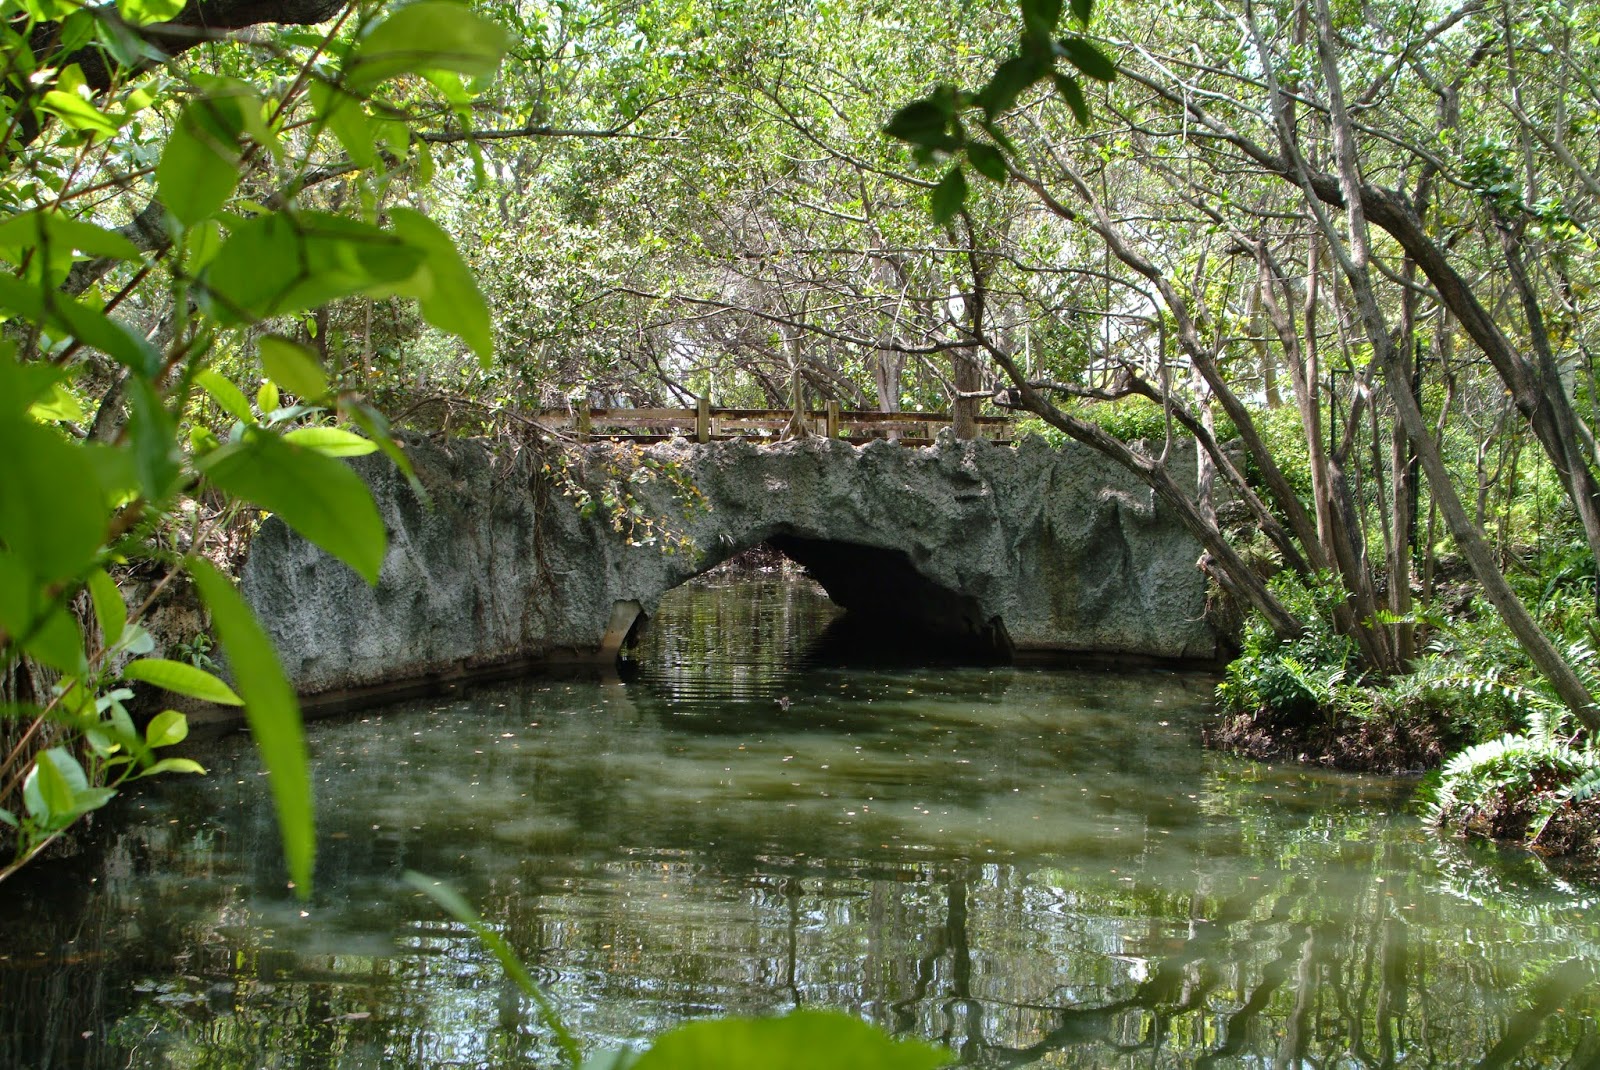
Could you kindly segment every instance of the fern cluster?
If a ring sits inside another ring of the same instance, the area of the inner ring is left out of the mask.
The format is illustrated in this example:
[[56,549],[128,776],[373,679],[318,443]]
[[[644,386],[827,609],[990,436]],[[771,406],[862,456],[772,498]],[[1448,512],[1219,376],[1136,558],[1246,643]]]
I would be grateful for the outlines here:
[[[1592,740],[1578,746],[1570,714],[1539,676],[1521,684],[1506,675],[1498,678],[1481,675],[1481,666],[1472,666],[1468,658],[1440,656],[1436,664],[1453,666],[1457,675],[1439,678],[1487,700],[1498,702],[1521,720],[1521,728],[1468,748],[1443,765],[1437,785],[1426,805],[1428,818],[1437,824],[1462,824],[1487,808],[1522,801],[1531,808],[1527,839],[1534,842],[1561,807],[1600,795],[1600,752]],[[1587,636],[1568,644],[1563,653],[1593,691],[1600,680],[1600,658]]]
[[1285,571],[1269,582],[1275,593],[1308,627],[1292,641],[1280,640],[1260,618],[1252,617],[1246,624],[1240,655],[1228,666],[1216,693],[1225,708],[1234,712],[1265,712],[1298,721],[1320,716],[1333,721],[1346,714],[1370,710],[1371,702],[1355,641],[1334,631],[1327,591],[1339,589],[1329,576],[1326,582],[1304,582]]
[[1592,745],[1578,747],[1546,732],[1513,733],[1467,748],[1446,763],[1426,808],[1427,819],[1437,824],[1463,824],[1486,809],[1523,800],[1532,805],[1527,835],[1529,842],[1535,841],[1553,816],[1562,806],[1600,795],[1600,756]]

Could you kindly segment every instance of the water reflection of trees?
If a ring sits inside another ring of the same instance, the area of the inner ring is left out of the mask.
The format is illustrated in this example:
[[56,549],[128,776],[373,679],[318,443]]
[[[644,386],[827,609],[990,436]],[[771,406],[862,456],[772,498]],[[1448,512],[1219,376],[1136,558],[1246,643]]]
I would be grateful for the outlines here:
[[[1275,856],[1221,857],[1195,883],[1215,890],[1175,896],[1141,885],[953,859],[915,865],[814,863],[774,857],[745,872],[728,872],[694,857],[611,862],[576,880],[518,873],[484,888],[485,912],[562,995],[590,1036],[616,1037],[662,1027],[681,1016],[816,1004],[855,1006],[891,1030],[941,1038],[970,1065],[1103,1067],[1144,1065],[1579,1066],[1600,1056],[1592,1015],[1595,973],[1584,947],[1557,946],[1533,919],[1488,941],[1453,945],[1439,936],[1461,922],[1458,908],[1408,894],[1419,844],[1376,847],[1384,817],[1346,841],[1314,834]],[[532,1019],[467,933],[448,923],[414,920],[388,955],[345,951],[337,934],[321,946],[266,948],[251,940],[238,887],[221,885],[200,912],[176,879],[91,909],[75,931],[38,934],[73,949],[42,969],[6,971],[4,1066],[246,1066],[272,1052],[275,1066],[526,1066],[549,1052]],[[1359,864],[1335,884],[1323,878],[1328,853]],[[163,867],[174,843],[146,844]],[[594,906],[594,885],[610,890],[609,909]]]
[[[1063,723],[1060,683],[1020,672],[961,676],[937,702],[907,695],[920,681],[891,674],[850,677],[851,703],[807,698],[709,734],[636,704],[627,691],[540,680],[491,692],[481,708],[451,702],[319,728],[316,740],[323,841],[318,896],[304,919],[277,872],[275,827],[247,757],[215,759],[212,778],[156,792],[89,870],[53,888],[35,880],[0,932],[0,1067],[528,1067],[552,1054],[532,1015],[470,935],[410,896],[397,879],[408,866],[455,880],[566,1005],[577,1029],[596,1043],[638,1038],[690,1016],[817,1005],[852,1007],[891,1030],[943,1039],[969,1065],[1088,1067],[1167,1065],[1582,1066],[1600,1057],[1594,1025],[1596,929],[1578,889],[1501,877],[1502,888],[1475,883],[1484,871],[1392,811],[1398,795],[1383,785],[1242,767],[1198,757],[1181,731],[1127,730],[1129,692],[1113,682],[1088,687]],[[950,813],[915,825],[909,813],[840,823],[838,799],[819,800],[819,789]],[[1016,793],[1035,798],[1049,832],[1024,841],[1026,811],[988,849],[977,838]],[[918,764],[944,763],[904,778],[858,708],[870,698]],[[835,769],[768,783],[751,773],[805,748]],[[1179,706],[1182,687],[1148,680],[1126,686]],[[772,747],[747,769],[729,755]]]

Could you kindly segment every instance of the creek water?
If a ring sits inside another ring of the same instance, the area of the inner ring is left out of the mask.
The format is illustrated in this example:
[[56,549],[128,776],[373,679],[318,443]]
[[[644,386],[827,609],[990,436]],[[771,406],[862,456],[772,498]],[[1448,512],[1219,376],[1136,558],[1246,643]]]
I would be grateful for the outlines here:
[[304,903],[287,891],[264,776],[245,737],[229,736],[198,749],[209,776],[166,779],[120,801],[78,863],[41,867],[5,887],[0,922],[0,1067],[391,1068],[556,1066],[551,1036],[476,938],[401,880],[410,869],[453,883],[526,962],[587,1048],[637,1041],[691,1018],[822,1005],[849,1009],[891,1030],[944,1042],[961,1063],[997,1067],[1600,1066],[1592,890],[1554,878],[1532,859],[1444,840],[1411,815],[1413,783],[1242,763],[1201,747],[1213,679],[1199,674],[876,665],[864,636],[822,631],[833,611],[815,587],[780,578],[682,587],[653,622],[619,682],[532,678],[311,723],[320,849],[315,894]]

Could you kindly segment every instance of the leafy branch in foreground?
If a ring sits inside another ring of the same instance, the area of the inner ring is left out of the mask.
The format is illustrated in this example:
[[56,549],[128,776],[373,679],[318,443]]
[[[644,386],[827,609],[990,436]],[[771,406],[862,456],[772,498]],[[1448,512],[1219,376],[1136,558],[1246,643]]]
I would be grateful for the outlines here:
[[[156,755],[188,734],[182,714],[164,711],[139,732],[127,710],[131,684],[148,685],[204,702],[242,705],[271,780],[290,882],[308,896],[316,853],[311,788],[297,700],[263,631],[225,573],[212,563],[214,536],[268,510],[373,583],[386,555],[386,533],[366,486],[341,459],[380,449],[410,473],[404,454],[371,404],[332,380],[313,351],[282,333],[326,303],[354,296],[412,298],[429,324],[459,338],[486,364],[493,351],[487,307],[449,236],[420,210],[367,197],[335,211],[298,196],[326,144],[367,163],[428,158],[399,116],[432,92],[458,111],[472,102],[469,80],[491,78],[509,42],[499,26],[455,2],[420,0],[385,13],[378,4],[348,5],[329,29],[285,46],[263,41],[272,91],[216,74],[144,73],[163,57],[117,53],[129,20],[155,22],[178,13],[153,4],[83,10],[54,25],[54,6],[7,0],[3,30],[12,42],[0,119],[9,124],[0,200],[14,211],[0,226],[0,447],[9,469],[0,484],[0,670],[11,689],[0,729],[0,830],[16,847],[3,880],[137,776],[201,770],[194,762]],[[161,658],[141,621],[159,595],[184,573],[191,577],[226,654],[236,690],[201,667]],[[146,196],[152,185],[163,239],[136,242],[115,225],[115,193]],[[155,591],[131,609],[117,577],[133,569],[160,576]],[[90,262],[118,291],[110,296],[74,285],[76,269]],[[252,399],[239,383],[257,366],[266,373]],[[109,56],[89,79],[77,60]]]
[[[887,134],[910,145],[918,162],[925,164],[948,158],[954,160],[932,191],[930,207],[935,222],[942,225],[954,218],[966,202],[970,188],[961,162],[990,180],[1004,184],[1010,172],[1009,158],[1018,150],[997,122],[1029,88],[1048,80],[1081,123],[1088,123],[1089,113],[1082,77],[1103,83],[1115,80],[1116,66],[1112,59],[1082,35],[1071,33],[1057,36],[1063,13],[1062,0],[1020,0],[1022,24],[1015,51],[1000,63],[982,87],[973,92],[948,84],[936,85],[929,93],[897,109],[884,128]],[[1080,26],[1087,26],[1093,14],[1093,0],[1072,0],[1070,13]]]

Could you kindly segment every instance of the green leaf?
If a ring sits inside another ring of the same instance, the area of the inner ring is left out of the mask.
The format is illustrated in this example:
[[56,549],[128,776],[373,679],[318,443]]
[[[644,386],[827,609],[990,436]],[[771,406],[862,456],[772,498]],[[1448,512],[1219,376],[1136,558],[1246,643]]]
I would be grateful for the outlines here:
[[1092,19],[1094,0],[1071,0],[1071,11],[1080,24],[1087,26]]
[[65,18],[72,10],[72,4],[66,0],[22,0],[20,6],[27,15],[36,22],[52,22]]
[[128,439],[136,475],[145,498],[152,503],[164,503],[176,488],[180,476],[181,456],[176,438],[177,424],[149,382],[135,377],[129,385],[128,393],[131,411],[127,427]]
[[98,12],[70,3],[62,3],[63,15],[56,17],[61,19],[59,40],[56,44],[56,55],[69,56],[90,42],[100,21]]
[[119,13],[124,20],[135,26],[140,26],[169,21],[182,11],[186,4],[186,0],[118,0],[117,5]]
[[122,704],[123,698],[129,698],[133,697],[131,689],[118,689],[119,697],[109,703],[106,708],[112,728],[120,735],[136,742],[139,737],[135,729],[131,718]]
[[389,212],[396,233],[424,253],[422,265],[412,283],[397,288],[397,292],[416,297],[423,316],[434,327],[457,335],[475,351],[483,368],[488,369],[493,357],[492,322],[487,304],[472,274],[462,259],[449,235],[428,217],[410,208],[396,207]]
[[127,622],[127,607],[116,584],[103,569],[96,568],[89,574],[87,585],[91,595],[95,615],[106,648],[114,647],[121,638]]
[[347,417],[364,431],[379,448],[396,466],[405,478],[412,493],[425,507],[431,508],[432,502],[431,496],[416,475],[414,467],[400,444],[396,441],[386,418],[368,402],[356,398],[346,409]]
[[87,571],[105,536],[107,520],[95,472],[81,451],[53,429],[22,419],[0,419],[0,458],[4,458],[4,477],[0,479],[0,542],[13,552],[41,584],[77,578]]
[[658,1037],[631,1070],[747,1070],[753,1066],[766,1070],[930,1070],[953,1063],[953,1053],[918,1040],[897,1040],[873,1026],[850,1015],[838,1011],[800,1010],[780,1018],[726,1018],[695,1022],[674,1029]]
[[358,166],[365,168],[377,167],[381,161],[376,149],[376,139],[363,102],[360,98],[344,92],[336,86],[317,78],[311,83],[310,96],[317,118],[323,122]]
[[257,408],[264,414],[270,414],[281,407],[281,396],[277,384],[270,379],[266,379],[258,388],[256,395]]
[[22,647],[28,654],[43,663],[70,675],[79,675],[87,671],[87,662],[82,642],[82,636],[76,620],[66,608],[58,607],[48,612],[40,623],[35,624],[32,636]]
[[1086,125],[1091,117],[1080,82],[1073,76],[1057,72],[1054,76],[1054,83],[1059,94],[1067,104],[1079,124]]
[[1048,62],[1035,55],[1012,55],[999,65],[989,80],[978,93],[976,99],[989,120],[993,120],[1011,108],[1022,93],[1042,77],[1049,69]]
[[54,592],[55,584],[42,584],[21,558],[10,550],[0,549],[0,629],[17,639],[26,653],[43,663],[70,675],[86,672],[88,663],[83,655],[83,638],[75,618],[66,608],[66,600]]
[[123,506],[138,496],[138,480],[134,465],[128,451],[108,443],[86,442],[79,446],[89,467],[94,473],[100,492],[102,507],[108,511]]
[[0,273],[0,308],[8,309],[65,336],[71,336],[91,347],[99,350],[146,377],[154,376],[161,366],[161,357],[147,340],[111,319],[102,311],[57,292],[50,292],[48,306],[39,287],[20,280],[6,273]]
[[[136,729],[120,698],[109,702],[105,709],[106,719],[100,722],[99,727],[86,733],[103,756],[121,750],[134,754],[146,749],[142,736]],[[130,697],[133,693],[125,689],[118,689]]]
[[329,393],[328,383],[316,356],[312,351],[288,339],[273,335],[265,335],[258,341],[258,350],[267,374],[272,381],[304,401],[315,402],[323,400]]
[[453,71],[472,78],[494,73],[511,41],[502,26],[477,14],[465,5],[437,0],[421,0],[396,9],[358,41],[344,72],[344,84],[360,92],[384,80],[403,74],[433,71]]
[[147,726],[144,735],[146,745],[151,748],[158,748],[178,744],[188,737],[189,729],[185,714],[173,710],[165,710],[155,716]]
[[[15,420],[49,395],[65,374],[63,370],[41,362],[18,363],[15,359],[15,344],[0,336],[0,419]],[[0,293],[0,302],[5,298]]]
[[956,216],[964,204],[968,193],[968,184],[958,164],[949,169],[932,192],[931,199],[931,211],[935,223],[942,225],[948,222]]
[[93,135],[110,136],[115,134],[120,124],[116,120],[100,111],[82,97],[76,94],[54,89],[44,94],[40,105],[42,109],[53,114],[67,127]]
[[185,106],[164,150],[156,172],[158,195],[165,207],[187,228],[211,218],[230,198],[242,178],[240,136],[252,123],[251,109],[259,113],[260,101],[251,94],[234,90],[218,96],[199,97]]
[[136,775],[134,779],[166,773],[206,774],[206,769],[196,761],[184,758],[165,758],[156,762]]
[[41,422],[61,422],[81,424],[86,421],[87,415],[76,397],[61,384],[55,383],[46,398],[36,402],[29,408],[29,414],[32,418]]
[[184,266],[192,275],[201,272],[210,262],[221,248],[224,241],[224,232],[221,223],[214,218],[200,223],[188,230],[184,237]]
[[24,783],[24,802],[30,815],[40,824],[51,829],[63,828],[79,815],[74,803],[78,794],[89,790],[88,780],[77,760],[64,747],[53,747],[39,754]]
[[14,216],[0,224],[0,254],[16,263],[21,261],[24,250],[48,247],[53,256],[62,255],[69,260],[74,254],[123,260],[137,259],[142,255],[130,241],[119,234],[89,222],[70,218],[58,212],[37,210]]
[[1062,0],[1020,0],[1020,6],[1025,26],[1030,32],[1047,35],[1053,32],[1060,19],[1062,8]]
[[288,871],[301,898],[309,897],[315,858],[315,832],[312,788],[299,706],[271,644],[253,614],[228,579],[204,559],[190,559],[189,570],[211,614],[213,626],[226,653],[239,693],[244,697],[246,717],[258,751],[269,774]]
[[1004,183],[1008,177],[1008,169],[1006,159],[997,147],[982,142],[969,142],[966,149],[968,159],[975,170],[994,181]]
[[892,116],[884,128],[885,133],[900,140],[916,145],[932,144],[943,139],[952,116],[950,112],[940,106],[934,99],[925,97],[914,101],[898,109]]
[[207,671],[186,663],[165,659],[150,658],[132,662],[123,669],[123,677],[128,680],[148,683],[174,693],[222,705],[242,705],[243,701],[226,683]]
[[0,822],[15,828],[19,827],[19,823],[18,818],[10,811],[0,806]]
[[80,631],[75,620],[59,599],[50,594],[51,585],[41,584],[17,555],[0,548],[0,628],[21,640],[23,649],[38,661],[69,675],[78,675],[88,670]]
[[1076,37],[1066,37],[1057,42],[1058,53],[1079,69],[1087,77],[1104,82],[1112,82],[1116,77],[1116,68],[1114,62],[1096,47],[1084,39]]
[[116,791],[108,787],[86,789],[75,793],[72,802],[72,810],[75,815],[80,815],[102,807],[117,795]]
[[365,293],[382,296],[413,277],[426,253],[395,235],[357,220],[316,212],[268,213],[238,225],[212,260],[205,273],[208,293],[215,315],[227,325],[316,308],[339,298]]
[[253,423],[255,418],[249,402],[242,390],[230,380],[214,369],[207,368],[196,374],[195,380],[222,409],[236,419],[246,424]]
[[85,344],[106,354],[142,376],[149,378],[159,373],[162,358],[151,343],[141,334],[129,330],[122,322],[113,320],[102,311],[79,301],[55,294],[51,304],[51,320],[65,328],[71,335]]
[[249,431],[241,441],[220,448],[202,459],[199,467],[219,488],[275,513],[306,538],[342,560],[371,583],[377,582],[386,548],[386,531],[366,485],[346,464],[312,450],[297,446],[267,432]]
[[311,449],[330,457],[349,457],[366,455],[378,450],[378,443],[342,428],[327,426],[313,426],[293,430],[283,435],[286,441]]

